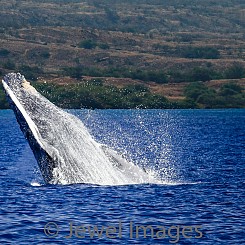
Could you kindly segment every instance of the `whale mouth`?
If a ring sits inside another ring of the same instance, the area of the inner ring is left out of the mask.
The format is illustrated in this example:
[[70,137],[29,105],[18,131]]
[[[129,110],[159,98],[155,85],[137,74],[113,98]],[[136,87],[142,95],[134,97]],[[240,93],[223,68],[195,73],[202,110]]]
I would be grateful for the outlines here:
[[125,159],[116,152],[104,145],[99,144],[89,133],[81,120],[58,107],[53,104],[39,93],[26,80],[24,76],[19,73],[10,73],[5,76],[2,83],[10,105],[14,112],[21,129],[31,148],[40,168],[43,177],[45,182],[51,184],[66,184],[85,183],[101,185],[119,185],[149,183],[161,183],[153,175],[149,175],[141,168]]

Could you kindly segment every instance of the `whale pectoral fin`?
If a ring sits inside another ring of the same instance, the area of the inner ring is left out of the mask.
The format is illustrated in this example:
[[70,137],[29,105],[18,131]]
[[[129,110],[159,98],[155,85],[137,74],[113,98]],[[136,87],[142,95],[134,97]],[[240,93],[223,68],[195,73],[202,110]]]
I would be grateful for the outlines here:
[[113,166],[117,167],[119,170],[124,171],[122,172],[129,171],[135,169],[135,170],[140,171],[147,173],[146,171],[140,168],[132,163],[131,163],[121,155],[119,154],[115,151],[111,149],[104,145],[101,146],[101,147],[104,152],[110,160],[112,162]]
[[106,145],[101,145],[101,147],[104,152],[108,158],[109,158],[113,165],[114,166],[122,170],[124,169],[124,165],[123,163],[127,161],[120,155],[115,151],[105,146]]

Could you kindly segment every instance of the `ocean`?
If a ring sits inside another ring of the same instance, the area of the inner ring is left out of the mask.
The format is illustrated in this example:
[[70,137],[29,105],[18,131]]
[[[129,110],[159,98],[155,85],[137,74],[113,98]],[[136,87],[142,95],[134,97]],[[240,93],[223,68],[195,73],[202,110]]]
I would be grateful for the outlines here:
[[0,218],[0,244],[164,244],[245,244],[245,132],[244,125],[245,109],[230,109],[228,110],[70,110],[69,112],[79,117],[97,141],[110,147],[119,152],[129,160],[161,179],[162,184],[153,184],[149,183],[136,185],[102,186],[90,184],[56,185],[46,185],[43,180],[34,156],[17,123],[14,114],[11,110],[0,110]]

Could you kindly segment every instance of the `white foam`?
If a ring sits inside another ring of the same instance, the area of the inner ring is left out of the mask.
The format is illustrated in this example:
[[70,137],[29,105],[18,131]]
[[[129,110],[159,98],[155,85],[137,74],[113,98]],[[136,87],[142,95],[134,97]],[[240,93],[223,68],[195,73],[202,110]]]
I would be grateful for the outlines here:
[[34,181],[35,182],[31,182],[31,186],[36,187],[38,187],[43,186],[39,183]]

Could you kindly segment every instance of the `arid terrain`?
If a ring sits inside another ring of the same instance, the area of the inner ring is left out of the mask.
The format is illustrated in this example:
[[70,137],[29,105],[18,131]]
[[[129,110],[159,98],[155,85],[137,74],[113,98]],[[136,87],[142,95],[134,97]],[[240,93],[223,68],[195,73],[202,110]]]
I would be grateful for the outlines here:
[[245,4],[238,0],[205,1],[175,0],[171,1],[151,0],[140,0],[125,1],[111,0],[71,1],[60,0],[26,1],[2,0],[0,8],[0,74],[3,75],[8,72],[19,71],[26,75],[27,79],[42,82],[62,84],[72,84],[96,78],[103,79],[103,86],[113,85],[119,88],[130,85],[140,84],[149,88],[151,93],[161,95],[172,101],[180,101],[186,98],[185,89],[189,83],[201,81],[209,88],[219,91],[224,84],[232,82],[237,84],[244,89],[245,65]]

